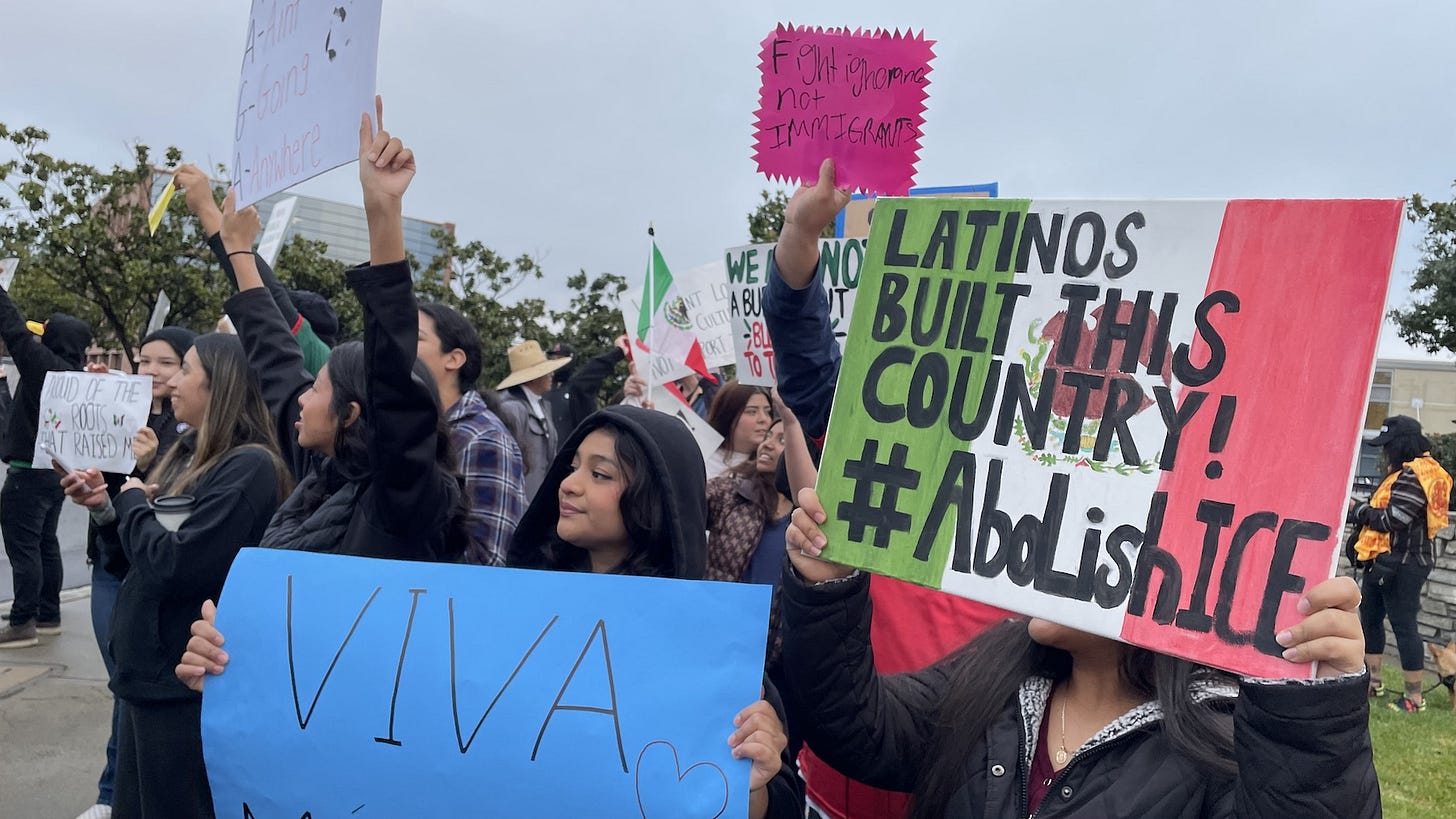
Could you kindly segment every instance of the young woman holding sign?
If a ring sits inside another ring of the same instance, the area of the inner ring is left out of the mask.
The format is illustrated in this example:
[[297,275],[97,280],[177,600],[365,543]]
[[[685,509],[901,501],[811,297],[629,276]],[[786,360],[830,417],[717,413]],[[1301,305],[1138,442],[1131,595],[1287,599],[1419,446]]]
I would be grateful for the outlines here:
[[[114,606],[110,627],[111,687],[120,702],[112,814],[116,819],[164,815],[213,816],[203,761],[200,732],[200,699],[169,674],[177,651],[186,645],[192,620],[203,601],[217,597],[234,556],[241,547],[257,543],[292,482],[279,453],[256,381],[250,374],[241,344],[234,337],[213,334],[197,337],[170,382],[172,413],[190,428],[152,469],[145,483],[134,476],[126,481],[113,501],[98,470],[69,473],[60,483],[71,499],[89,508],[101,542],[115,544],[128,567]],[[163,523],[149,501],[165,496],[187,496],[189,515],[179,524]]]
[[[512,567],[559,571],[584,571],[701,580],[706,563],[706,506],[701,454],[692,436],[678,419],[651,410],[617,406],[592,414],[570,437],[552,463],[539,492],[516,529],[507,562]],[[763,698],[734,717],[735,730],[729,738],[735,756],[751,760],[750,791],[751,817],[802,817],[804,806],[802,783],[785,751],[786,743],[777,691],[766,685]],[[210,606],[193,626],[193,637],[176,670],[177,677],[196,690],[202,690],[205,674],[221,674],[228,660],[221,636],[213,625],[213,610]]]
[[[809,745],[836,769],[869,785],[914,794],[914,817],[1093,816],[1105,817],[1378,816],[1381,810],[1370,745],[1357,588],[1345,577],[1312,588],[1298,604],[1306,619],[1278,635],[1288,660],[1319,663],[1320,681],[1236,680],[1232,675],[1037,619],[1009,619],[927,669],[900,675],[877,675],[869,638],[872,615],[866,575],[820,559],[827,516],[813,490],[804,489],[787,535],[790,563],[783,577],[784,659]],[[817,186],[801,188],[790,201],[775,260],[796,290],[808,286],[817,263],[817,236],[850,198],[835,187],[832,163],[826,160]],[[838,374],[836,349],[812,362],[780,362],[781,389],[823,417]],[[819,366],[818,377],[791,384],[785,371]]]

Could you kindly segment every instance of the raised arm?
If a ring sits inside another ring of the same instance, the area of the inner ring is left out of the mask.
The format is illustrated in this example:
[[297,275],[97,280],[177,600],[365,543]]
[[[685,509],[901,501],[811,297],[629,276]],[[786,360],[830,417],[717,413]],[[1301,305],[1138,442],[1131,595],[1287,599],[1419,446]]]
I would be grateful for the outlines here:
[[842,356],[830,326],[828,297],[821,285],[818,274],[819,236],[849,201],[849,191],[835,187],[833,161],[825,159],[816,186],[799,188],[787,205],[784,225],[770,263],[764,302],[764,313],[769,332],[774,341],[779,390],[785,403],[798,417],[805,433],[817,441],[824,436]]
[[43,380],[46,372],[53,370],[72,369],[70,365],[46,347],[28,328],[22,314],[5,289],[0,287],[0,333],[23,381],[28,380],[38,382]]
[[[439,414],[435,385],[412,377],[418,342],[418,310],[403,239],[402,198],[416,170],[412,151],[382,128],[376,132],[368,114],[361,117],[359,172],[370,236],[371,266],[349,272],[347,280],[363,307],[365,363],[367,381],[366,416],[370,419],[368,444],[373,472],[372,502],[366,513],[373,524],[391,533],[402,533],[445,518],[452,498],[443,485],[435,464]],[[382,124],[382,102],[375,103]]]
[[313,377],[305,368],[301,349],[261,281],[251,248],[260,228],[256,210],[250,207],[240,212],[234,209],[234,195],[231,191],[223,203],[223,226],[219,237],[225,249],[220,257],[224,265],[233,260],[240,292],[228,299],[225,306],[247,355],[250,367],[258,378],[263,398],[276,425],[275,430],[284,459],[296,479],[300,479],[310,470],[313,455],[298,445],[294,424],[299,418],[298,396],[313,385]]
[[[238,290],[246,289],[239,279],[237,269],[231,262],[222,236],[223,212],[215,201],[210,179],[199,168],[189,163],[179,167],[174,174],[174,184],[184,192],[187,206],[198,219],[209,246],[224,272]],[[288,326],[297,334],[302,320],[286,289],[278,279],[269,265],[260,255],[253,254],[259,280],[269,293]]]

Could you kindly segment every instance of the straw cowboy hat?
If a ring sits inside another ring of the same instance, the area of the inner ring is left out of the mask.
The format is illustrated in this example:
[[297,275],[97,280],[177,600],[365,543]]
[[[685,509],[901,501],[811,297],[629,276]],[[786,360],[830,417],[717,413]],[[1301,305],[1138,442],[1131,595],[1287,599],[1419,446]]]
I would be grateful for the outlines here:
[[531,340],[527,340],[511,347],[508,351],[511,374],[497,385],[496,390],[503,390],[513,386],[524,384],[551,373],[570,363],[571,357],[548,359],[538,342]]

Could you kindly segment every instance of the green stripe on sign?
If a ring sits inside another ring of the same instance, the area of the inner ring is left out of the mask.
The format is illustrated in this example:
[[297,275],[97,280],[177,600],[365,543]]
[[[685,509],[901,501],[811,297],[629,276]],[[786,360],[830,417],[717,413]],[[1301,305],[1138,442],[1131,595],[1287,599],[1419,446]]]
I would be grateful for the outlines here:
[[994,347],[1003,303],[1013,308],[1017,300],[998,293],[996,286],[1013,282],[1017,232],[1031,200],[919,198],[880,198],[877,203],[821,464],[817,490],[827,513],[825,558],[938,589],[956,538],[957,507],[963,483],[975,483],[963,453],[970,449],[966,426],[979,408],[991,362],[1004,351]]

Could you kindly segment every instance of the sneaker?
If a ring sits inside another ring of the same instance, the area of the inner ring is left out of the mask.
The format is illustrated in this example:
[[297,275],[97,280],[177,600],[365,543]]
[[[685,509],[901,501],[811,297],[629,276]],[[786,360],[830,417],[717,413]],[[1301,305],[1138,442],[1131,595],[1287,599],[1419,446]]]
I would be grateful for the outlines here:
[[36,631],[39,636],[54,636],[62,633],[62,628],[60,620],[54,621],[38,621],[36,624]]
[[76,819],[110,819],[112,815],[112,808],[108,805],[97,804],[92,806],[83,813],[79,815]]
[[1418,703],[1415,702],[1406,697],[1401,697],[1398,701],[1386,704],[1392,710],[1411,713],[1422,712],[1426,710],[1426,704],[1424,700]]
[[18,648],[38,645],[37,630],[35,622],[29,622],[21,625],[11,625],[0,630],[0,649],[7,648]]

